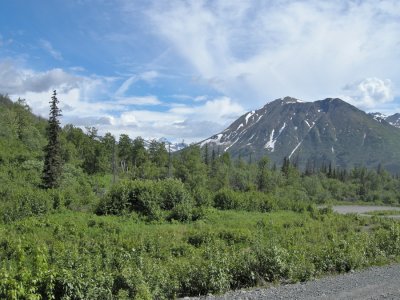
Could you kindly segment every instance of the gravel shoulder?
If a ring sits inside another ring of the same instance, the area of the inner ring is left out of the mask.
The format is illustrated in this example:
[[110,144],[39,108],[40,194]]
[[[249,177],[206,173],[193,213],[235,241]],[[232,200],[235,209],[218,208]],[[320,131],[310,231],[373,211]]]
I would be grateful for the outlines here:
[[232,291],[220,296],[212,296],[212,295],[195,298],[183,298],[186,299],[280,299],[296,299],[300,300],[327,299],[353,299],[357,300],[388,299],[400,299],[400,263],[382,267],[374,267],[364,270],[346,274],[326,277],[313,281],[303,283],[284,285],[264,289],[260,288],[251,290]]

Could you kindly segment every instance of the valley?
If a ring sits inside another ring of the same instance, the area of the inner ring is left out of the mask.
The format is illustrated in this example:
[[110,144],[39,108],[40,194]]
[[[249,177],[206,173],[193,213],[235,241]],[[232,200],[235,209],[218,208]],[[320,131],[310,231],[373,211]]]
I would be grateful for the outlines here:
[[[0,100],[0,275],[0,299],[170,299],[182,297],[224,293],[230,290],[302,282],[332,274],[340,274],[373,266],[398,262],[400,258],[400,222],[391,217],[400,205],[400,179],[386,170],[383,164],[375,168],[360,166],[346,168],[323,164],[304,169],[289,157],[279,164],[267,155],[249,158],[231,156],[229,149],[217,150],[208,143],[195,144],[171,153],[163,141],[148,141],[123,134],[118,139],[109,133],[100,137],[94,127],[83,130],[70,124],[55,128],[57,146],[48,147],[49,126],[45,120],[34,115],[24,101],[13,102],[5,95]],[[277,125],[267,137],[268,151],[277,150],[282,146],[279,139],[292,124]],[[389,124],[381,124],[367,115],[368,122],[380,132],[398,129]],[[43,166],[58,159],[60,163],[57,173]],[[263,119],[255,113],[239,118],[239,122]],[[365,212],[357,205],[369,205],[373,215],[365,216],[354,212]],[[49,149],[59,149],[50,160]],[[224,144],[224,135],[227,131],[216,136]],[[305,134],[311,130],[303,120]],[[283,107],[297,104],[276,102]]]

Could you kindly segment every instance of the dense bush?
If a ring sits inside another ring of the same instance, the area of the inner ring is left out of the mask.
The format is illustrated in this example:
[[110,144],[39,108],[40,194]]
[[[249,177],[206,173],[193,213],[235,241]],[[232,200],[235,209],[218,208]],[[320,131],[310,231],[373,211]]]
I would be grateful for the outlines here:
[[54,208],[55,194],[51,191],[46,191],[29,188],[19,189],[15,187],[3,187],[1,190],[0,208],[1,218],[3,222],[9,222],[31,216],[45,214]]
[[147,217],[151,220],[157,220],[161,219],[163,215],[163,211],[170,211],[169,218],[185,221],[191,221],[194,207],[194,200],[181,181],[174,179],[168,179],[164,180],[145,180],[123,181],[114,186],[104,197],[97,208],[98,214],[124,214],[132,212],[137,212]]

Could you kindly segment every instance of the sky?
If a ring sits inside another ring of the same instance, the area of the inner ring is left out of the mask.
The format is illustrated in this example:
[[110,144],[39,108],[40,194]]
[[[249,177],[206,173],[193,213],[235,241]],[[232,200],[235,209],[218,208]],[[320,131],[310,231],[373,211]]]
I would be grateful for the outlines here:
[[62,112],[62,124],[71,123],[79,127],[92,126],[98,128],[100,134],[110,132],[117,137],[122,133],[147,138],[165,138],[174,142],[197,142],[221,131],[243,113],[260,108],[274,99],[289,96],[305,101],[313,101],[333,97],[339,97],[365,111],[392,114],[400,111],[400,0],[310,1],[270,0],[212,0],[208,1],[148,0],[44,0],[1,0],[0,5],[0,93],[7,94],[13,99],[24,98],[36,114],[47,117],[52,90],[57,90]]

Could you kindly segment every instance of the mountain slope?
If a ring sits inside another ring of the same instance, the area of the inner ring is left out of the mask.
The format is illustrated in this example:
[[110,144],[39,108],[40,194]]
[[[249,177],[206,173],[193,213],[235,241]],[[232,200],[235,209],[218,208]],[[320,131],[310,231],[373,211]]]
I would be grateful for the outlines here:
[[380,163],[389,170],[395,172],[400,171],[400,131],[385,121],[377,121],[374,117],[339,99],[330,98],[313,102],[302,102],[292,97],[286,97],[269,103],[259,110],[249,112],[239,118],[223,131],[200,143],[201,147],[209,143],[209,148],[221,151],[228,151],[232,156],[250,159],[257,159],[266,154],[274,163],[281,164],[284,157],[289,157],[292,161],[296,161],[301,168],[309,162],[319,165],[331,163],[339,167],[347,168],[357,165],[363,165],[369,167],[375,167]]

